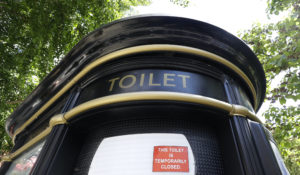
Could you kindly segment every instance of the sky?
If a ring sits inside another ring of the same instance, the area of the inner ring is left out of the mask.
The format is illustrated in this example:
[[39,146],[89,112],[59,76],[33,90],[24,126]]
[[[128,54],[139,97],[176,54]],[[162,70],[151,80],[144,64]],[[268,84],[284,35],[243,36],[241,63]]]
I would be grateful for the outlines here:
[[[168,0],[152,0],[152,4],[148,6],[142,6],[134,7],[134,14],[142,15],[143,14],[159,14],[186,17],[206,22],[212,24],[221,28],[227,31],[232,34],[237,36],[239,31],[243,31],[251,28],[252,24],[258,22],[262,24],[268,24],[266,23],[276,22],[285,17],[288,14],[281,14],[278,16],[273,16],[269,19],[266,14],[266,10],[267,6],[266,0],[190,0],[190,5],[185,8],[174,4]],[[258,116],[262,116],[262,113],[269,107],[270,103],[265,102],[262,106],[257,114]],[[280,82],[273,82],[272,83],[277,84]]]
[[168,0],[154,0],[150,6],[143,6],[135,7],[136,14],[161,14],[179,16],[191,18],[203,21],[217,26],[224,29],[233,34],[237,35],[238,31],[250,29],[253,23],[256,22],[263,24],[279,20],[281,16],[273,18],[270,21],[266,15],[265,9],[267,8],[267,3],[262,0],[190,0],[190,4],[189,7],[185,8],[175,5]]

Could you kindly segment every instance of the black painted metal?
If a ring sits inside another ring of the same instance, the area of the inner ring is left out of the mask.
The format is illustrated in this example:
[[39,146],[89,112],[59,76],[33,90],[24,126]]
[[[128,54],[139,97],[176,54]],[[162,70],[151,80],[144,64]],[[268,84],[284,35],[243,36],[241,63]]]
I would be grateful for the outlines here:
[[250,130],[252,131],[254,143],[260,159],[261,159],[261,163],[263,166],[265,174],[271,174],[278,175],[282,174],[278,165],[272,149],[270,146],[270,144],[265,134],[264,129],[259,123],[253,122],[250,121],[249,124]]
[[223,101],[227,102],[227,98],[224,90],[222,81],[208,76],[204,76],[200,74],[164,69],[139,69],[137,70],[126,71],[119,73],[113,74],[99,79],[90,84],[82,90],[78,103],[80,104],[93,99],[109,95],[131,92],[150,91],[162,91],[179,92],[200,95],[209,97],[217,99]]
[[234,128],[235,135],[240,153],[243,166],[245,170],[245,174],[250,175],[254,174],[259,175],[261,175],[266,174],[263,169],[261,162],[261,159],[259,159],[255,145],[254,145],[252,136],[247,120],[241,117],[237,116],[234,116],[232,120],[233,130]]
[[11,162],[3,162],[2,166],[1,164],[0,173],[1,175],[6,173],[6,172],[9,168],[11,164]]
[[70,135],[69,133],[70,127],[63,125],[59,125],[54,127],[53,131],[51,133],[47,138],[45,144],[41,153],[37,161],[37,163],[32,171],[32,175],[38,175],[42,174],[44,175],[51,174],[60,175],[58,174],[64,175],[71,174],[73,164],[77,155],[73,153],[80,151],[81,144],[79,143],[80,139],[77,139],[81,137],[74,134]]
[[[263,69],[256,57],[248,47],[239,39],[219,28],[206,23],[190,19],[176,17],[162,16],[141,16],[139,17],[122,19],[106,25],[91,33],[76,45],[70,52],[61,62],[32,93],[15,111],[7,121],[6,129],[10,135],[35,113],[38,109],[56,93],[72,78],[87,65],[97,58],[120,49],[135,46],[147,44],[174,44],[193,47],[206,50],[210,52],[214,53],[227,59],[244,71],[253,83],[257,93],[257,102],[259,107],[264,99],[265,89],[265,82]],[[248,91],[248,86],[243,87]],[[234,73],[231,73],[234,77]]]

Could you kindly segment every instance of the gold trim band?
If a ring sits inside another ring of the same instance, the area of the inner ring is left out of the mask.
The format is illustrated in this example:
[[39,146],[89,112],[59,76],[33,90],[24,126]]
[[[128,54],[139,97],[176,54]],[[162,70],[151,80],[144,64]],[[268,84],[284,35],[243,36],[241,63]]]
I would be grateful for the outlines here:
[[253,120],[261,123],[260,119],[257,117],[245,107],[238,105],[233,105],[222,101],[207,97],[203,96],[185,93],[174,92],[156,91],[147,91],[145,92],[135,92],[119,94],[107,96],[95,99],[84,103],[72,109],[66,113],[57,115],[51,118],[49,123],[49,127],[47,128],[41,133],[28,142],[23,146],[13,153],[8,156],[3,157],[1,161],[10,161],[35,144],[44,138],[50,133],[54,126],[61,124],[66,124],[68,120],[69,120],[83,112],[100,107],[107,105],[125,102],[139,101],[156,100],[171,101],[186,102],[204,105],[220,109],[227,111],[230,116],[238,115],[239,116],[247,117]]
[[14,152],[9,155],[3,157],[2,160],[3,161],[11,161],[19,155],[31,147],[35,144],[42,140],[44,138],[50,133],[54,126],[61,124],[66,124],[67,122],[63,116],[63,114],[58,114],[51,118],[51,119],[49,122],[49,126],[38,135],[36,136],[24,145],[18,149]]
[[155,100],[172,101],[186,102],[204,105],[220,109],[227,111],[229,115],[233,116],[234,115],[238,115],[242,116],[247,117],[252,120],[262,123],[259,118],[257,118],[255,114],[251,112],[245,107],[239,105],[235,105],[231,104],[212,98],[199,95],[184,93],[175,92],[155,91],[145,91],[141,92],[134,92],[126,93],[111,95],[95,99],[82,104],[76,107],[65,113],[64,117],[67,121],[79,114],[85,111],[106,105],[119,103],[123,102]]
[[207,97],[203,96],[185,93],[174,92],[156,91],[146,91],[142,92],[134,92],[126,93],[111,95],[92,100],[82,104],[72,109],[65,114],[64,117],[67,120],[69,120],[75,116],[85,111],[93,109],[102,106],[119,103],[125,102],[138,101],[157,100],[172,101],[186,102],[200,104],[225,110],[226,111],[232,111],[232,105],[222,101]]
[[204,57],[204,58],[215,61],[222,64],[237,73],[248,85],[250,89],[253,96],[255,109],[257,108],[256,99],[256,92],[254,87],[250,80],[244,72],[236,66],[224,58],[212,53],[199,49],[191,47],[177,45],[163,44],[155,44],[151,45],[144,45],[127,48],[120,50],[114,52],[101,57],[97,59],[86,67],[80,72],[56,94],[47,102],[32,116],[19,128],[14,132],[16,133],[12,136],[14,142],[16,136],[20,133],[30,124],[43,112],[74,85],[85,75],[94,68],[102,64],[120,57],[136,53],[148,52],[153,51],[170,51],[186,53],[192,54]]

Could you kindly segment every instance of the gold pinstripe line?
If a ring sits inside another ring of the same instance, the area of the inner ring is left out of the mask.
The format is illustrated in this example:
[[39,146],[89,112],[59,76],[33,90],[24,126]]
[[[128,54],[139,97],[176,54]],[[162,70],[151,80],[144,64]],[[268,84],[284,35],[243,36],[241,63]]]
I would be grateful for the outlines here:
[[243,106],[230,104],[225,102],[204,96],[185,93],[174,92],[156,91],[148,91],[144,92],[135,92],[111,95],[95,99],[84,103],[72,109],[66,113],[57,115],[51,118],[50,122],[48,127],[38,135],[32,139],[23,146],[10,155],[2,157],[2,161],[11,161],[23,152],[47,136],[51,131],[54,126],[61,124],[67,124],[68,120],[69,120],[83,112],[100,107],[107,105],[120,103],[124,102],[154,100],[163,100],[170,101],[187,102],[194,103],[216,108],[221,109],[228,112],[228,115],[232,116],[236,115],[246,117],[250,119],[261,123],[260,119],[253,113]]
[[77,82],[85,75],[94,68],[102,64],[120,57],[135,53],[147,52],[154,51],[172,51],[192,54],[204,57],[206,59],[212,60],[220,63],[229,68],[235,72],[247,83],[250,89],[253,96],[255,109],[257,108],[256,99],[256,92],[254,87],[250,80],[243,71],[233,64],[224,58],[212,53],[199,49],[185,46],[165,44],[155,44],[151,45],[144,45],[127,48],[110,53],[97,59],[91,63],[87,66],[80,72],[70,81],[56,94],[47,102],[32,116],[20,127],[16,130],[13,136],[13,141],[15,140],[16,136],[20,133],[29,125],[43,112],[51,105],[61,96],[71,88]]

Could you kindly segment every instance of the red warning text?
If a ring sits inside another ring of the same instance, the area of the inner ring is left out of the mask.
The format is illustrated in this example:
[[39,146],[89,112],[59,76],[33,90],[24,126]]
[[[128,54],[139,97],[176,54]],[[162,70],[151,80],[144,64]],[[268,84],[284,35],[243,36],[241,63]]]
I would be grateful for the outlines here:
[[184,146],[154,146],[153,161],[153,172],[189,172],[188,152],[188,147]]

